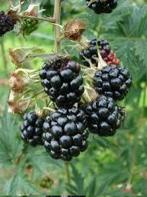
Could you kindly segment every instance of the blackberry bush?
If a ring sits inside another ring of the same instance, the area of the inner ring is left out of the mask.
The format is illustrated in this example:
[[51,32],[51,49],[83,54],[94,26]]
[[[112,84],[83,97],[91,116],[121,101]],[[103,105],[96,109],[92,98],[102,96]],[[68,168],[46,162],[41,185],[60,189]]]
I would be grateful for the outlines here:
[[111,13],[113,10],[114,9],[117,7],[117,0],[96,0],[92,1],[90,0],[86,0],[87,4],[87,5],[90,9],[95,10],[93,11],[97,14],[106,13]]
[[126,95],[127,94],[132,83],[131,76],[127,68],[116,65],[111,65],[103,68],[103,69],[96,72],[94,78],[94,83],[95,89],[100,95],[104,95],[110,97],[111,97],[115,100],[122,100]]
[[25,113],[23,120],[23,124],[21,128],[21,136],[24,141],[32,145],[32,146],[41,145],[42,143],[42,139],[43,127],[42,129],[43,125],[44,119],[39,117],[35,112],[28,112],[30,113]]
[[101,40],[93,39],[88,43],[88,47],[84,49],[80,52],[80,58],[85,66],[90,66],[89,61],[96,66],[98,66],[99,61],[98,52],[98,50],[103,60],[108,64],[119,64],[119,60],[117,58],[115,54],[111,49],[109,42],[106,40]]
[[57,105],[58,106],[63,106],[67,107],[71,106],[76,103],[79,102],[84,91],[83,80],[83,79],[80,73],[80,65],[77,63],[66,58],[57,57],[51,62],[49,62],[45,63],[45,64],[40,72],[40,76],[44,90]]
[[[18,158],[13,159],[13,170],[20,162],[25,172],[20,174],[20,176],[16,176],[19,171],[15,169],[15,176],[9,178],[9,182],[17,181],[17,177],[26,179],[20,184],[15,184],[7,183],[8,187],[4,187],[8,191],[16,185],[18,187],[26,183],[32,176],[35,171],[34,166],[37,167],[38,174],[32,177],[33,179],[40,177],[41,171],[41,177],[37,185],[41,187],[40,181],[44,179],[44,173],[47,178],[47,182],[51,178],[47,168],[48,163],[45,155],[49,155],[53,158],[69,161],[78,156],[88,148],[88,141],[89,133],[97,134],[97,143],[101,146],[96,150],[95,140],[91,139],[90,143],[91,149],[87,155],[81,158],[88,162],[90,159],[94,161],[91,170],[92,175],[94,167],[97,162],[96,154],[100,155],[99,160],[107,155],[100,152],[106,149],[101,147],[107,145],[108,139],[101,139],[100,136],[106,137],[114,135],[120,127],[125,117],[124,110],[114,101],[122,100],[128,92],[132,82],[129,71],[125,68],[120,66],[120,63],[107,40],[92,39],[85,44],[84,40],[89,40],[82,35],[87,29],[85,20],[76,19],[72,19],[62,26],[61,19],[61,10],[62,2],[65,6],[63,11],[69,10],[68,1],[59,0],[55,0],[50,3],[54,9],[49,11],[54,15],[45,17],[38,4],[33,1],[27,2],[18,0],[19,4],[11,5],[15,1],[9,1],[10,5],[10,9],[7,15],[3,13],[0,14],[1,23],[0,26],[1,35],[14,28],[14,21],[9,23],[12,18],[19,22],[15,29],[21,34],[27,36],[37,29],[38,25],[43,21],[50,26],[53,26],[54,38],[50,35],[42,35],[43,31],[48,29],[51,35],[51,27],[44,28],[42,24],[43,29],[39,32],[32,35],[33,41],[48,40],[51,45],[47,48],[51,53],[44,49],[38,47],[10,49],[9,52],[16,69],[11,76],[9,81],[11,89],[8,103],[10,112],[22,114],[25,113],[21,130],[21,136],[24,141],[33,146],[43,145],[37,149],[37,154],[31,152],[35,150],[30,150],[25,159],[23,158],[28,146],[20,147],[20,154],[12,148]],[[119,32],[121,32],[121,46],[118,51],[121,56],[125,50],[122,41],[126,41],[124,45],[133,47],[131,40],[128,45],[126,44],[127,40],[126,33],[131,29],[122,20],[123,10],[120,16],[109,23],[104,16],[99,17],[100,30],[97,27],[89,32],[99,35],[105,29],[101,37],[111,32],[112,37],[110,36],[113,41],[113,35],[117,36],[117,23],[119,26]],[[90,173],[88,179],[93,184],[86,183],[88,189],[84,186],[83,177],[79,177],[74,166],[78,162],[74,161],[72,168],[77,177],[73,179],[76,183],[68,181],[69,185],[68,189],[72,187],[74,195],[79,189],[79,182],[90,197],[94,195],[97,197],[102,184],[95,185],[96,175],[91,180]],[[110,13],[117,5],[117,0],[87,0],[87,5],[97,13]],[[115,185],[114,189],[119,193],[118,189],[124,191],[125,184],[132,184],[133,181],[125,176],[122,180],[123,184],[119,188]],[[127,21],[135,25],[137,14],[137,10],[132,12],[133,17]],[[133,51],[137,57],[143,51],[135,49],[139,43],[135,43],[135,47]],[[78,49],[82,50],[79,55],[81,59],[82,65],[76,62]],[[72,169],[68,169],[69,162],[64,162],[66,167],[67,178],[70,179],[69,171]],[[43,195],[50,189],[43,184]],[[5,46],[2,38],[1,45],[2,51],[5,52]],[[119,147],[125,142],[120,143],[115,139],[116,146]],[[35,112],[37,110],[46,117],[41,117]],[[136,28],[135,35],[132,42],[136,42],[134,38],[139,34]],[[5,147],[2,142],[2,150],[7,148],[7,143]],[[142,17],[141,22],[143,24],[146,17]],[[116,45],[119,46],[119,39],[117,39]],[[96,191],[93,192],[94,187],[90,187],[94,184]],[[75,11],[77,17],[79,8]],[[100,27],[105,22],[105,28]],[[120,160],[120,167],[122,167],[122,160]],[[105,166],[110,163],[104,161]],[[94,193],[90,195],[89,189]],[[68,13],[63,15],[68,18]],[[126,152],[122,148],[121,153]],[[39,162],[39,168],[35,163]],[[32,194],[33,190],[27,191]],[[30,185],[34,184],[34,180],[32,181]],[[106,27],[108,23],[109,31]],[[77,164],[81,169],[81,164]],[[126,7],[123,2],[124,10]],[[118,16],[117,12],[113,15]],[[7,60],[5,55],[4,62]],[[124,18],[129,16],[125,14]],[[133,35],[131,32],[127,35]],[[139,28],[139,32],[143,29]],[[48,154],[44,154],[45,150]],[[135,63],[138,63],[135,58]],[[51,183],[56,183],[56,180]],[[39,154],[41,156],[38,160]],[[42,163],[43,157],[45,159]],[[84,191],[79,193],[86,193]],[[34,110],[33,112],[28,110]],[[74,2],[73,4],[78,5]]]
[[[71,58],[70,55],[65,55],[59,52],[61,38],[71,40],[85,46],[83,33],[86,29],[86,23],[78,19],[67,22],[61,30],[61,25],[57,23],[60,21],[61,0],[55,0],[55,4],[54,17],[43,18],[39,15],[40,11],[38,5],[34,4],[28,7],[28,9],[21,12],[21,10],[11,12],[15,18],[18,18],[22,29],[21,33],[28,35],[37,28],[39,21],[45,21],[55,25],[55,50],[53,54],[42,54],[39,49],[25,50],[18,50],[10,51],[13,62],[18,66],[22,65],[22,68],[16,70],[16,73],[21,73],[19,77],[14,77],[10,80],[12,91],[10,95],[9,105],[13,111],[21,112],[27,110],[27,108],[39,108],[43,114],[47,114],[45,121],[34,112],[25,113],[22,129],[22,138],[27,142],[33,145],[43,144],[52,157],[56,159],[62,159],[68,162],[73,157],[78,155],[87,148],[87,143],[88,133],[86,129],[88,127],[90,132],[99,134],[101,136],[112,136],[120,126],[124,115],[123,110],[115,104],[115,100],[120,100],[124,98],[128,91],[131,84],[131,78],[127,69],[119,65],[120,63],[107,40],[101,40],[93,39],[87,43],[88,46],[80,52],[80,57],[85,65],[89,67],[82,66]],[[100,0],[92,1],[87,1],[88,5],[98,13],[109,12],[117,5],[117,1],[104,1]],[[38,69],[26,69],[25,64],[29,59],[37,57],[46,58],[45,62],[38,74]],[[19,83],[22,87],[22,81],[25,85],[21,88],[18,88]],[[80,109],[81,105],[87,108]],[[56,110],[53,114],[50,112]]]
[[6,12],[2,11],[0,13],[0,37],[4,35],[6,33],[12,30],[13,30],[14,26],[16,23],[16,21],[9,15],[4,13]]
[[60,108],[55,112],[52,113],[47,116],[43,125],[44,132],[43,135],[44,146],[51,156],[52,157],[56,159],[62,159],[66,161],[68,161],[72,159],[72,157],[76,157],[82,152],[86,150],[87,146],[88,131],[86,129],[86,119],[84,111],[75,107],[74,107],[66,109],[67,108]]
[[87,120],[90,133],[91,132],[97,134],[100,136],[113,136],[116,132],[116,128],[117,130],[120,126],[124,117],[124,113],[122,109],[118,106],[117,106],[112,98],[104,96],[100,96],[100,97],[88,104],[86,107]]

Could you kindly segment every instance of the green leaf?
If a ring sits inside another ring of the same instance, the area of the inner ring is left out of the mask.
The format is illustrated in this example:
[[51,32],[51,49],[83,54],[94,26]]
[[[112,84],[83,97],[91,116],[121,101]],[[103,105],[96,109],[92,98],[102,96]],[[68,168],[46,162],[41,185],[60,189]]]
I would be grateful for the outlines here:
[[34,187],[32,184],[21,171],[19,171],[7,181],[5,186],[4,189],[4,193],[7,195],[26,195],[24,194],[37,195],[41,193],[35,188]]
[[[135,52],[136,54],[144,64],[145,66],[143,68],[145,73],[147,73],[147,66],[146,68],[147,62],[147,40],[143,39],[145,40],[138,41],[140,42],[135,42]],[[146,19],[147,21],[147,16]]]
[[91,194],[93,194],[93,197],[97,197],[96,191],[97,187],[97,179],[95,175],[90,182],[86,189],[86,195],[87,197],[91,197]]
[[12,164],[21,152],[22,148],[22,142],[20,141],[19,134],[19,122],[13,115],[9,114],[8,113],[6,110],[5,112],[1,118],[0,123],[0,162],[2,166],[4,166],[8,164]]
[[71,165],[72,169],[72,183],[69,185],[67,187],[68,192],[70,192],[70,194],[79,195],[83,195],[85,191],[84,190],[84,179],[78,171],[74,165]]

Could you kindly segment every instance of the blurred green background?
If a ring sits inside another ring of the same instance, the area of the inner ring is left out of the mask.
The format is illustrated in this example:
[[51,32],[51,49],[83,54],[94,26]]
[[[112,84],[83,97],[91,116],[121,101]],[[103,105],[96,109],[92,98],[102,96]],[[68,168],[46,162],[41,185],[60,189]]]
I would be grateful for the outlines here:
[[[133,78],[133,86],[125,100],[119,104],[126,107],[126,118],[122,127],[113,138],[109,138],[91,137],[89,141],[89,149],[71,162],[69,168],[69,174],[62,161],[53,161],[42,148],[32,148],[24,145],[19,136],[20,117],[16,115],[12,115],[7,112],[7,100],[9,92],[8,79],[11,72],[15,67],[11,62],[8,53],[9,48],[24,47],[39,47],[45,49],[46,52],[53,52],[53,30],[51,25],[45,22],[41,23],[38,29],[29,36],[24,38],[22,35],[17,35],[15,31],[7,34],[0,41],[0,137],[0,195],[35,195],[43,196],[53,194],[72,194],[76,195],[84,194],[88,197],[147,197],[147,54],[147,0],[119,0],[119,5],[112,14],[100,15],[95,15],[90,9],[86,8],[85,0],[68,0],[63,2],[62,9],[62,19],[63,23],[72,18],[77,18],[86,21],[87,25],[87,29],[85,35],[89,40],[94,37],[107,39],[111,44],[113,49],[121,60],[122,64],[129,68]],[[44,9],[43,15],[52,15],[54,1],[46,0],[40,0],[41,8]],[[68,41],[62,41],[62,47],[63,51],[67,51],[72,54],[73,58],[78,58],[78,50],[76,53],[74,43]],[[8,10],[8,5],[7,1],[0,1],[1,10]],[[35,66],[40,66],[38,61]]]

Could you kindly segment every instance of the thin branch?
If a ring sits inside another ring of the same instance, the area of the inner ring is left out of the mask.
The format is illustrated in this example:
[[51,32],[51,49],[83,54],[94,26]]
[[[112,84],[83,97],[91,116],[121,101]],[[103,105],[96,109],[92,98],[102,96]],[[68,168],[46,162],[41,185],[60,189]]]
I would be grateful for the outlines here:
[[[61,15],[61,0],[55,0],[54,9],[54,14],[53,18],[55,19],[55,23],[59,25],[60,25]],[[55,34],[55,52],[58,52],[60,47],[60,38],[59,40],[60,36],[60,27],[59,26],[55,26],[55,30],[54,28]]]
[[8,0],[9,4],[9,7],[13,7],[13,0]]
[[8,64],[6,54],[4,43],[3,37],[2,39],[1,37],[0,44],[2,54],[3,62],[3,63],[6,74],[7,76],[8,74]]
[[70,184],[71,180],[70,174],[69,163],[70,162],[65,162],[65,171],[67,179],[67,183]]
[[19,18],[26,19],[30,19],[37,20],[44,21],[52,23],[55,23],[56,19],[55,21],[55,18],[51,17],[43,18],[45,17],[40,17],[30,16],[18,15]]

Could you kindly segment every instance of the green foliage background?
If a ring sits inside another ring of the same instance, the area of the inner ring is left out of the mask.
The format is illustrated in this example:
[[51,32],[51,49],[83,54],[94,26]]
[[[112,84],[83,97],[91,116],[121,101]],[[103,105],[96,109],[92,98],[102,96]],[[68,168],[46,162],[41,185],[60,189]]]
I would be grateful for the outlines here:
[[[70,163],[70,183],[67,178],[67,170],[62,161],[53,161],[42,148],[32,148],[23,144],[19,135],[19,127],[21,123],[20,117],[8,114],[7,109],[7,100],[9,92],[8,86],[1,85],[3,81],[8,79],[9,74],[14,68],[8,57],[8,48],[31,46],[40,46],[47,51],[53,52],[53,39],[52,27],[45,22],[41,24],[38,30],[25,39],[21,36],[17,36],[14,32],[8,34],[1,40],[0,61],[0,116],[0,195],[35,195],[44,196],[48,194],[84,194],[88,197],[147,197],[147,2],[142,0],[118,0],[119,4],[116,10],[111,14],[107,15],[96,15],[90,10],[86,8],[85,0],[68,0],[63,2],[62,17],[64,24],[68,19],[75,18],[80,18],[87,21],[88,27],[84,35],[90,39],[95,37],[108,39],[111,43],[113,49],[126,67],[128,67],[133,77],[133,85],[125,101],[121,102],[121,105],[125,106],[127,114],[126,119],[122,127],[116,135],[112,138],[103,138],[92,136],[89,141],[89,150]],[[71,42],[62,42],[62,49],[69,51],[76,59],[79,52],[75,52],[75,45]],[[43,0],[41,5],[45,8],[44,15],[52,15],[53,1]],[[1,10],[6,10],[8,7],[7,1],[1,1]]]

